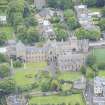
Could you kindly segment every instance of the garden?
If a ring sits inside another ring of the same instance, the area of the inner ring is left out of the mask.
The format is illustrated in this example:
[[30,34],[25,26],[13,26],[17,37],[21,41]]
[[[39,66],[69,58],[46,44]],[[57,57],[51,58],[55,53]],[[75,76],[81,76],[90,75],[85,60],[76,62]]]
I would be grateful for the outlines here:
[[42,62],[38,63],[28,63],[24,66],[26,67],[16,68],[15,71],[15,76],[14,74],[13,78],[16,82],[16,85],[22,89],[26,90],[25,89],[27,90],[27,89],[31,88],[32,84],[36,83],[35,82],[35,75],[39,72],[41,71],[39,70],[44,70],[45,66],[46,68],[47,63],[45,62]]

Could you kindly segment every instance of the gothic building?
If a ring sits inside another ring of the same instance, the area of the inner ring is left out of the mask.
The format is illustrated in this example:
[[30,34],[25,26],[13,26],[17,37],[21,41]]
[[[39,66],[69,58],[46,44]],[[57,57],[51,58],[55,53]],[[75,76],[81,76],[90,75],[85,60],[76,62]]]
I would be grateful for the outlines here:
[[63,71],[70,71],[68,70],[73,71],[73,70],[75,71],[79,70],[81,66],[85,63],[85,55],[88,51],[88,41],[87,39],[81,40],[77,40],[77,38],[73,36],[74,37],[70,37],[68,41],[64,41],[58,42],[56,40],[52,41],[48,40],[43,46],[44,47],[30,46],[26,46],[21,42],[19,42],[13,45],[8,45],[7,50],[8,50],[7,52],[8,56],[17,56],[15,57],[20,58],[27,62],[41,62],[45,61],[48,62],[49,65],[55,65],[56,68]]

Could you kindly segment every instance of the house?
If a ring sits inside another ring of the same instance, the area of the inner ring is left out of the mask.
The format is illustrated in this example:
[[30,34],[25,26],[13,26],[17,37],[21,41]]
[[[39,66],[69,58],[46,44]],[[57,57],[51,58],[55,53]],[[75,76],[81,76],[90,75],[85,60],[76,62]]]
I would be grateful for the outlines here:
[[105,105],[105,78],[97,77],[95,77],[94,80],[94,94],[93,101],[94,105]]
[[95,96],[105,96],[105,78],[96,77],[94,80],[94,92]]
[[49,20],[43,20],[42,23],[40,22],[41,23],[40,26],[40,30],[42,37],[42,38],[49,39],[55,39],[56,38],[55,33],[53,29],[53,27],[50,22]]
[[7,48],[5,47],[0,47],[0,53],[5,54],[7,52]]
[[0,24],[6,24],[7,22],[7,17],[5,16],[0,16]]

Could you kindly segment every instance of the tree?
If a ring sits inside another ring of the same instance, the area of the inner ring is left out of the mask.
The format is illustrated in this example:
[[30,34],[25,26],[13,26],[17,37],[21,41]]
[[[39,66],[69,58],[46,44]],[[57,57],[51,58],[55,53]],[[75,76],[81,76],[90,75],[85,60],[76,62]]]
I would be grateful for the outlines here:
[[80,105],[80,103],[76,102],[76,104],[74,105]]
[[52,80],[51,83],[51,90],[54,91],[58,91],[60,88],[60,84],[58,80]]
[[68,9],[73,7],[73,3],[72,0],[48,0],[48,6],[52,7],[53,8]]
[[10,68],[8,64],[1,64],[0,67],[0,77],[3,78],[9,76],[10,72]]
[[24,19],[24,25],[27,27],[33,26],[37,26],[38,22],[37,21],[34,17],[35,16],[31,16]]
[[56,28],[55,33],[58,41],[61,41],[62,39],[65,40],[67,39],[68,35],[67,31],[63,29],[59,28]]
[[67,19],[67,23],[71,31],[72,30],[73,30],[79,27],[79,24],[76,18],[77,17],[70,17]]
[[102,16],[105,17],[105,7],[103,7],[101,11]]
[[9,62],[9,58],[3,54],[0,53],[0,63],[2,63]]
[[17,35],[18,39],[22,41],[23,43],[28,44],[32,44],[39,41],[40,39],[39,33],[38,32],[34,27],[30,27],[28,28],[23,26],[19,26],[18,29],[18,34]]
[[84,66],[82,66],[80,70],[83,75],[86,75],[86,67]]
[[41,90],[42,92],[46,92],[49,91],[50,87],[50,80],[48,80],[44,79],[41,84]]
[[103,7],[105,4],[105,0],[96,0],[96,6],[99,7]]
[[91,7],[94,6],[96,6],[96,0],[85,0],[85,4],[86,4]]
[[70,18],[68,17],[74,16],[74,11],[72,9],[68,9],[64,11],[64,17],[66,18]]
[[3,32],[1,32],[0,35],[0,46],[3,46],[7,40],[7,35]]
[[0,90],[5,94],[3,95],[8,95],[14,92],[15,90],[15,84],[14,80],[10,79],[3,79],[5,80],[1,80],[0,83]]
[[59,23],[60,22],[60,18],[57,16],[55,16],[51,18],[50,21],[52,23]]
[[91,66],[95,64],[96,62],[96,57],[92,55],[90,55],[87,57],[86,64],[89,66]]
[[79,28],[79,24],[73,10],[69,9],[67,10],[65,10],[64,13],[65,20],[67,23],[71,31],[72,30],[73,30],[77,28],[78,26]]
[[105,70],[105,62],[102,62],[98,64],[98,69],[101,70]]
[[22,67],[22,65],[23,65],[21,61],[18,60],[13,62],[13,66],[16,68]]
[[105,31],[105,18],[103,18],[99,21],[99,25],[102,31]]
[[90,67],[87,69],[86,76],[89,80],[90,79],[94,78],[94,72]]
[[88,30],[83,29],[85,28],[79,28],[77,29],[76,29],[75,33],[78,39],[85,39],[94,40],[98,40],[101,36],[101,34],[100,29]]
[[15,28],[17,28],[17,25],[21,24],[23,22],[23,18],[25,18],[29,16],[30,14],[30,9],[25,0],[15,0],[11,1],[8,5],[7,12],[7,19],[9,24],[10,24]]

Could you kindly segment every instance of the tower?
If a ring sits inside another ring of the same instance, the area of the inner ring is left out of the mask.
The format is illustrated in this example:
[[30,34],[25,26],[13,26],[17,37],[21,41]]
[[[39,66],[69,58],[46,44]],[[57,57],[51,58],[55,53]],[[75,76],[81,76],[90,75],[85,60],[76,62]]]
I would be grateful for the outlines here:
[[26,48],[24,44],[20,41],[16,44],[16,56],[24,60],[26,60]]
[[48,1],[44,0],[34,0],[34,3],[35,7],[39,10],[46,6],[46,2]]

